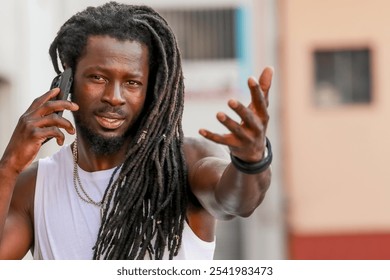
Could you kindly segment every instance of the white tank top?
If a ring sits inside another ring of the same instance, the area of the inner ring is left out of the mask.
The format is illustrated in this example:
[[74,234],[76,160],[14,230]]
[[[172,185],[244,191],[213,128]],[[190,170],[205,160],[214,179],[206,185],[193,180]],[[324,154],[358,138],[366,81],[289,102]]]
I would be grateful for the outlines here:
[[[50,157],[39,160],[38,170],[36,183],[34,209],[34,222],[35,240],[33,254],[34,259],[93,259],[93,250],[100,226],[100,209],[96,206],[86,203],[79,198],[74,188],[73,181],[73,161],[71,149],[69,144]],[[186,222],[184,226],[181,249],[175,259],[212,259],[215,248],[215,242],[206,242],[198,238]],[[79,168],[78,170],[81,181],[89,196],[96,201],[100,201],[114,169],[92,172],[87,172]],[[164,257],[168,258],[168,253],[164,253]]]

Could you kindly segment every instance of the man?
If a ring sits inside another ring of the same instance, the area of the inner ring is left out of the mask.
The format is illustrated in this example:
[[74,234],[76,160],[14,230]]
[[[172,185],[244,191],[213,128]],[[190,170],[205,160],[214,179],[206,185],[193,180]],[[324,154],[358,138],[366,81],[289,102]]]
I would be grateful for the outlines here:
[[[247,108],[234,99],[227,103],[241,118],[240,124],[223,113],[218,113],[217,118],[229,130],[229,134],[221,135],[202,129],[200,133],[206,140],[183,137],[181,124],[184,96],[184,88],[180,57],[175,38],[164,19],[149,7],[124,5],[112,2],[96,8],[91,7],[71,17],[60,29],[50,48],[50,54],[56,72],[60,73],[57,56],[63,69],[73,69],[72,101],[54,100],[60,91],[57,87],[36,99],[20,119],[0,162],[0,259],[20,259],[31,249],[35,259],[209,259],[213,257],[216,220],[250,215],[263,200],[271,178],[269,166],[272,159],[269,143],[266,138],[268,94],[273,70],[265,68],[258,83],[253,77],[247,81],[253,99]],[[31,163],[46,139],[55,138],[59,146],[65,142],[61,129],[78,136],[73,144],[64,147],[51,157]],[[73,112],[76,126],[56,113],[67,109]],[[214,143],[228,146],[231,155],[221,146]]]

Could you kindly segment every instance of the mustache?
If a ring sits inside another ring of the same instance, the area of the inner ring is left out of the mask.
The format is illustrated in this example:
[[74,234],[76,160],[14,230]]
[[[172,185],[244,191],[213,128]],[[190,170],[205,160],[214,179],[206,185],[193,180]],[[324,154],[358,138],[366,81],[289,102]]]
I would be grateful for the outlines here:
[[126,115],[126,113],[121,108],[115,107],[109,105],[105,105],[95,110],[96,113],[101,114],[114,114],[121,117],[125,117]]

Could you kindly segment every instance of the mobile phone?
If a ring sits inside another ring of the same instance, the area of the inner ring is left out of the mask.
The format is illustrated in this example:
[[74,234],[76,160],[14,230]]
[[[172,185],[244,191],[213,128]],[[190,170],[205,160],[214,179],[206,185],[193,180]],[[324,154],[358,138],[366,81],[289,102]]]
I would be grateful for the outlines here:
[[[50,88],[50,90],[54,88],[59,87],[60,89],[60,93],[56,96],[55,100],[68,100],[71,91],[73,80],[73,73],[71,68],[67,68],[65,71],[55,77],[52,82]],[[64,111],[60,111],[56,112],[59,116],[62,116],[63,112]],[[49,140],[53,138],[51,137],[45,140],[42,144],[42,145],[49,141]]]
[[[65,71],[55,77],[52,82],[50,88],[51,89],[58,87],[60,88],[60,93],[57,95],[56,100],[68,100],[72,86],[73,80],[73,73],[71,68],[67,68]],[[56,113],[60,116],[62,116],[63,111],[59,111]]]

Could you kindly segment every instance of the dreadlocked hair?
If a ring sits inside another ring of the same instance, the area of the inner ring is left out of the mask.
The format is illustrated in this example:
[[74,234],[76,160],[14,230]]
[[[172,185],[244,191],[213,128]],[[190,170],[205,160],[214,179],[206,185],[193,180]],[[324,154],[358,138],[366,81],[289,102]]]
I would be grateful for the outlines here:
[[180,54],[175,37],[167,23],[158,13],[149,7],[119,4],[114,1],[98,7],[89,7],[70,18],[60,29],[49,50],[55,71],[60,74],[58,56],[62,67],[77,68],[77,62],[82,56],[89,37],[96,35],[106,35],[119,40],[133,40],[141,42],[148,46],[150,71],[147,97],[144,110],[133,136],[117,179],[113,182],[112,177],[103,198],[102,221],[94,248],[94,259],[162,259],[165,251],[169,252],[168,258],[171,259],[176,256],[181,245],[183,228],[186,216],[188,180],[183,148],[182,118],[184,99],[184,88]]

